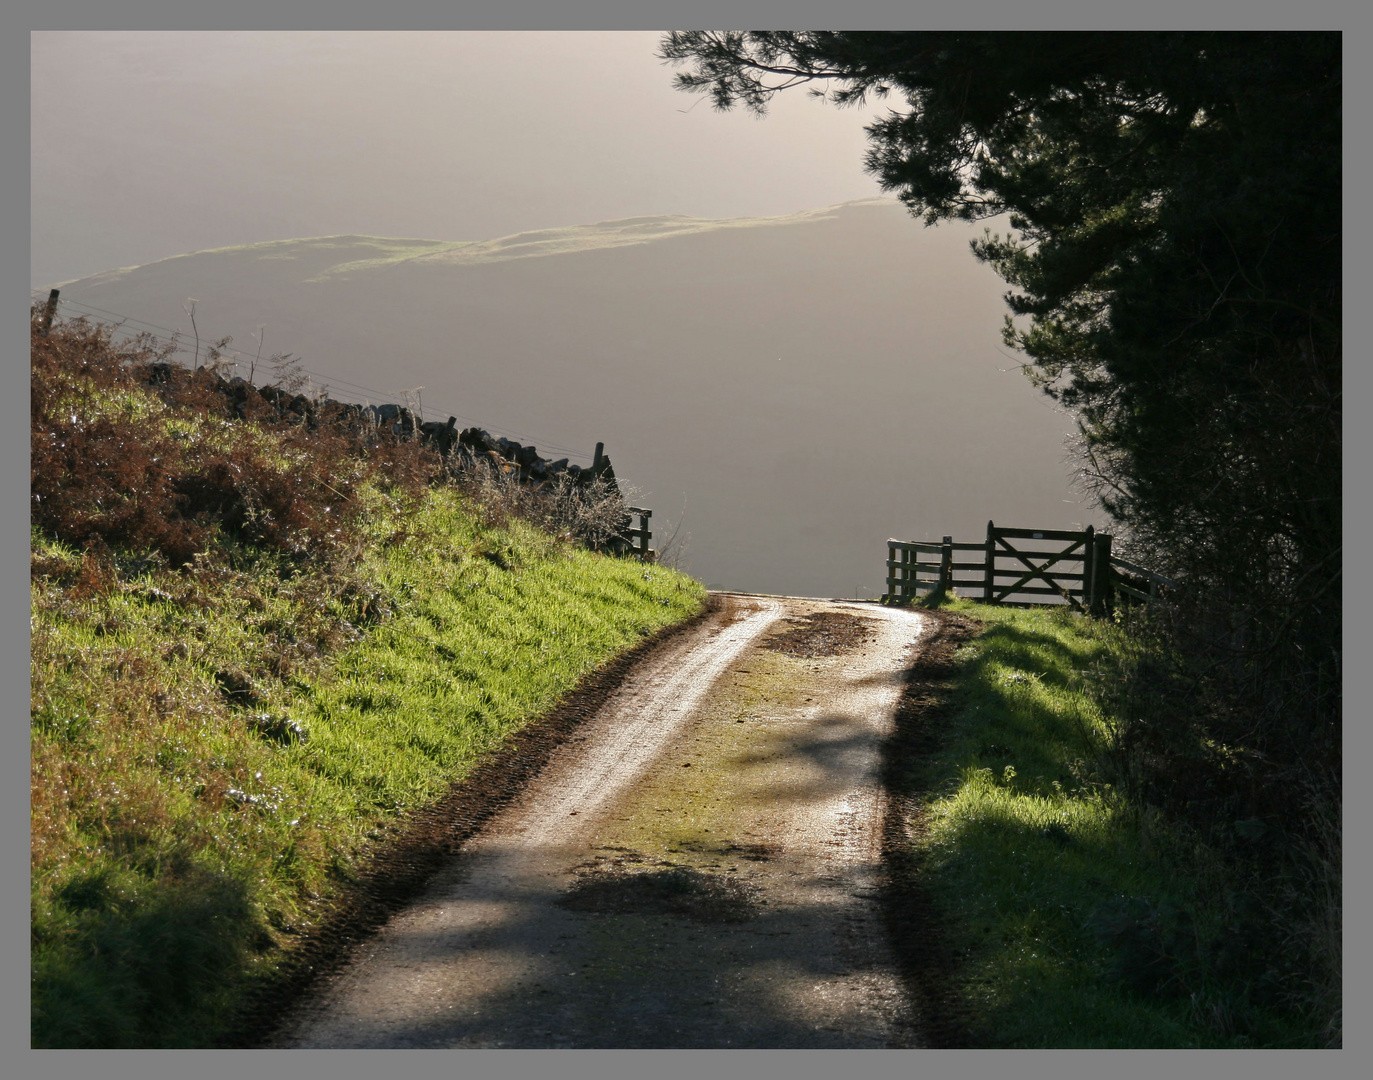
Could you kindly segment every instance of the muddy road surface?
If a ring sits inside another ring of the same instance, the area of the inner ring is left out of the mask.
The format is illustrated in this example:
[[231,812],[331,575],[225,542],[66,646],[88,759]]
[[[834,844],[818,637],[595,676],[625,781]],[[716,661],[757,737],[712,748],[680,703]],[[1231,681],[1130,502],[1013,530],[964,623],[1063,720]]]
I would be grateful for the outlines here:
[[346,965],[296,1010],[272,1042],[278,1047],[902,1047],[922,1045],[919,1023],[902,989],[885,937],[877,895],[882,876],[880,754],[909,664],[927,622],[918,612],[863,603],[725,595],[716,613],[645,658],[593,718],[558,750],[518,803],[495,818],[437,875],[421,899],[357,948]]

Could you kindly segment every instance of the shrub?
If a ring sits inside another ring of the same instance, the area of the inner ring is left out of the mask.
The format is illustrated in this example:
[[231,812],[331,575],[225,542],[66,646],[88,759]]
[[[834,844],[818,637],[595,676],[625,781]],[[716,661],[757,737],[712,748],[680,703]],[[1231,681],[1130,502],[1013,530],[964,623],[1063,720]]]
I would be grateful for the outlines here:
[[167,361],[171,346],[160,347],[147,337],[116,344],[110,328],[80,320],[55,325],[46,337],[34,319],[31,381],[31,486],[33,523],[47,535],[80,548],[155,553],[178,568],[220,541],[303,559],[327,557],[354,545],[358,486],[380,475],[391,485],[415,487],[431,480],[439,472],[436,455],[415,443],[366,437],[360,425],[307,423],[277,409],[256,394],[235,395],[211,368],[190,371]]

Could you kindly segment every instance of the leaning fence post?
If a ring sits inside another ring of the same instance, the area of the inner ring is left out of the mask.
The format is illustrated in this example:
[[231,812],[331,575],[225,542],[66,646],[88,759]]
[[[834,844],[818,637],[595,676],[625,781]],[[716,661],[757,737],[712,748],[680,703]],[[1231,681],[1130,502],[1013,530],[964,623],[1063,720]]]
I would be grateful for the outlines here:
[[52,288],[45,306],[41,324],[41,336],[48,336],[58,303],[60,289]]
[[991,603],[993,599],[995,558],[994,543],[994,523],[989,519],[987,529],[985,575],[984,586],[984,595],[983,599],[985,603]]

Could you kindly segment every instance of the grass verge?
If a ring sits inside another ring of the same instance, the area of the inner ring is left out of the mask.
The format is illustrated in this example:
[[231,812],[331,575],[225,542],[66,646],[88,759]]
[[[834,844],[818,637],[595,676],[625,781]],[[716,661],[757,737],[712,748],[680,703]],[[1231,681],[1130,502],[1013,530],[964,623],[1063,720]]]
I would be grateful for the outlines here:
[[684,574],[579,550],[515,519],[495,527],[452,489],[390,490],[374,483],[359,490],[361,542],[348,562],[317,567],[227,545],[200,559],[193,573],[114,553],[98,558],[35,532],[33,543],[31,682],[32,720],[32,1041],[35,1046],[205,1046],[235,1024],[244,1001],[272,982],[294,947],[327,917],[331,902],[389,837],[594,670],[654,632],[700,610],[704,590]]
[[1311,1029],[1284,1006],[1264,943],[1245,939],[1244,894],[1236,890],[1209,848],[1182,825],[1144,808],[1117,789],[1108,761],[1116,724],[1109,688],[1134,648],[1121,627],[1054,609],[1013,609],[953,601],[939,615],[980,622],[981,632],[957,648],[947,691],[922,707],[940,709],[941,732],[921,747],[904,782],[921,793],[904,816],[914,874],[953,969],[941,1013],[955,1018],[963,1045],[1010,1047],[1289,1047],[1316,1045]]

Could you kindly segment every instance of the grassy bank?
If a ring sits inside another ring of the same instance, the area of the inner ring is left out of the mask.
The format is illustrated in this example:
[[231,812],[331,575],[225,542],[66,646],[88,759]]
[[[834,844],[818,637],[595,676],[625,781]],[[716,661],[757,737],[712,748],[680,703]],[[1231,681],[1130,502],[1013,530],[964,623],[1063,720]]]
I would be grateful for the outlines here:
[[1244,905],[1254,902],[1211,847],[1191,831],[1122,792],[1110,753],[1119,719],[1111,689],[1137,647],[1119,626],[1050,609],[1021,610],[954,601],[945,610],[981,621],[983,632],[960,649],[941,748],[924,763],[927,797],[917,843],[922,879],[947,926],[957,956],[956,990],[973,1045],[1047,1047],[1211,1047],[1316,1045],[1315,1025],[1283,998],[1280,944],[1248,939]]
[[128,1046],[202,1043],[231,1013],[248,980],[269,975],[278,949],[309,928],[330,892],[397,816],[437,798],[484,754],[615,653],[700,607],[700,586],[671,571],[569,549],[528,527],[484,528],[453,493],[439,491],[408,507],[375,494],[370,543],[355,572],[372,585],[363,601],[385,619],[371,628],[357,627],[359,600],[328,595],[322,584],[263,563],[195,575],[153,572],[113,574],[99,591],[82,592],[80,555],[37,537],[33,552],[44,571],[33,583],[33,1037],[38,1045]]
[[35,339],[31,639],[32,1042],[37,1046],[205,1046],[233,1024],[244,1001],[273,980],[295,944],[322,922],[341,889],[414,811],[434,802],[479,761],[593,671],[646,636],[699,610],[704,589],[688,577],[663,568],[594,554],[449,486],[422,449],[309,429],[273,415],[235,415],[202,375],[162,375],[144,346],[115,347],[101,331],[69,325]]

